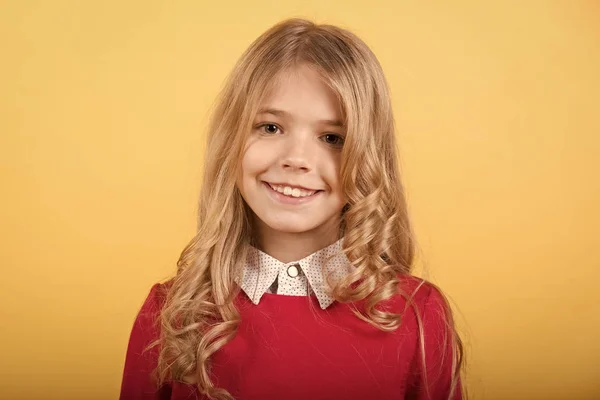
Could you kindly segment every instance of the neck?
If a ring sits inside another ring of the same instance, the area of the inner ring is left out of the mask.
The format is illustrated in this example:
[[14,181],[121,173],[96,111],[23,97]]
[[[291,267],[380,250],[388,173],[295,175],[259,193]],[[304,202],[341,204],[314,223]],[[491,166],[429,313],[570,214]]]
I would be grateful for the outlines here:
[[255,225],[257,228],[257,245],[260,250],[281,262],[286,263],[299,260],[336,242],[339,238],[339,220],[332,220],[312,230],[303,232],[284,232],[272,229],[260,221]]

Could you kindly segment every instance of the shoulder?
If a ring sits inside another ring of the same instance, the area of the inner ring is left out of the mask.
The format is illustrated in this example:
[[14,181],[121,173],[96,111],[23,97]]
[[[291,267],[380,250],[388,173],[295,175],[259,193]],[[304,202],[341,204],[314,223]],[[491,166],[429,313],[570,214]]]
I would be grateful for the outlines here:
[[431,282],[418,277],[406,274],[398,274],[399,283],[398,286],[399,294],[410,296],[416,301],[427,301],[431,296],[435,299],[443,298],[444,296],[439,288]]
[[434,284],[424,279],[409,275],[399,274],[398,296],[402,298],[402,302],[406,308],[411,308],[418,314],[420,318],[424,318],[443,321],[448,319],[451,310],[447,300],[441,289]]
[[416,340],[415,363],[410,378],[409,385],[411,393],[419,399],[462,399],[462,390],[460,384],[460,367],[463,355],[462,344],[455,328],[451,308],[442,291],[432,283],[416,277],[404,275],[399,277],[399,297],[404,298],[404,315],[409,323],[403,328],[412,331]]
[[167,295],[171,285],[170,281],[165,283],[157,283],[153,284],[148,293],[145,300],[141,310],[146,312],[159,311],[163,306],[166,300]]
[[169,281],[164,283],[156,283],[152,285],[139,311],[134,324],[134,328],[140,328],[147,332],[152,330],[152,328],[158,327],[158,321],[161,311],[165,304],[168,292],[173,282]]
[[158,364],[159,349],[156,345],[160,335],[160,314],[166,299],[170,283],[156,283],[150,289],[135,319],[129,340],[123,374],[123,378],[121,386],[121,399],[148,398],[150,393],[156,393],[158,389],[155,383],[153,374]]

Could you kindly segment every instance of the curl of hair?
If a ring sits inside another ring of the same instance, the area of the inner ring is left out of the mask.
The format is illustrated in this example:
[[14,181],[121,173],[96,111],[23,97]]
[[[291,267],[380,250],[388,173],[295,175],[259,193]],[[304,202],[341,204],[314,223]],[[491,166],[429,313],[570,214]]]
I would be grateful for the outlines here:
[[[409,274],[413,264],[414,244],[397,157],[395,130],[388,87],[381,66],[365,43],[349,31],[330,25],[319,25],[303,19],[290,19],[275,25],[251,44],[234,67],[215,105],[209,127],[202,187],[198,207],[197,233],[183,251],[160,316],[161,336],[154,344],[160,346],[156,377],[159,383],[175,380],[196,384],[200,392],[212,399],[233,399],[226,390],[215,387],[210,378],[210,357],[234,337],[241,318],[233,302],[240,290],[235,282],[241,275],[248,248],[252,243],[251,211],[235,186],[246,141],[259,105],[280,72],[302,64],[314,68],[337,95],[342,106],[347,133],[342,155],[340,179],[347,201],[342,214],[340,231],[344,236],[344,252],[355,268],[352,273],[341,281],[331,283],[331,294],[339,302],[354,302],[364,300],[364,309],[353,309],[356,316],[384,331],[395,330],[401,324],[401,314],[384,311],[378,305],[399,293],[399,274]],[[453,392],[458,383],[462,357],[462,347],[449,310],[448,317],[454,361]],[[419,335],[424,338],[421,325]]]

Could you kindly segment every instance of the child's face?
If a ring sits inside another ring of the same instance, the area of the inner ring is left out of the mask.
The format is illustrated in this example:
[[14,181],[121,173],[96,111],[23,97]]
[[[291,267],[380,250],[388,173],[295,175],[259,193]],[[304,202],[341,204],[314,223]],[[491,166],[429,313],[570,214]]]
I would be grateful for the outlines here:
[[320,78],[319,74],[304,65],[291,71],[286,71],[279,76],[278,84],[267,96],[253,122],[253,129],[246,144],[238,186],[246,202],[258,217],[257,226],[264,234],[267,229],[272,233],[317,234],[324,240],[333,240],[337,238],[341,211],[345,203],[340,186],[339,175],[344,134],[340,105],[335,94]]

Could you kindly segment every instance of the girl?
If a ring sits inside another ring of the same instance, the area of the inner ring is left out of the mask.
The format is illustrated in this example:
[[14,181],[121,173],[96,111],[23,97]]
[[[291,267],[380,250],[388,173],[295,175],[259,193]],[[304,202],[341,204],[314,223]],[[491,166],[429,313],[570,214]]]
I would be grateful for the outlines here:
[[444,296],[432,285],[410,275],[414,246],[397,160],[394,124],[387,83],[376,57],[360,39],[344,29],[295,19],[280,23],[263,34],[245,52],[233,70],[216,105],[209,130],[203,188],[199,203],[198,232],[180,256],[176,277],[163,284],[153,286],[135,322],[129,343],[121,391],[121,399],[461,399],[462,393],[459,376],[463,350]]

